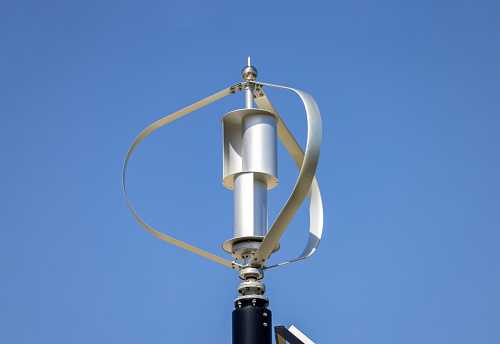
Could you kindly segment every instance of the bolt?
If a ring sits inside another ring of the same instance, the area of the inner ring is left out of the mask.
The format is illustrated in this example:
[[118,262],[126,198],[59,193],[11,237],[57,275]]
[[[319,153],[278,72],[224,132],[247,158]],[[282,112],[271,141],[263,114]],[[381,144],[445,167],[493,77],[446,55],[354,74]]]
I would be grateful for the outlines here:
[[263,313],[263,316],[267,316],[267,313]]
[[263,326],[266,327],[269,325],[267,323],[263,323]]

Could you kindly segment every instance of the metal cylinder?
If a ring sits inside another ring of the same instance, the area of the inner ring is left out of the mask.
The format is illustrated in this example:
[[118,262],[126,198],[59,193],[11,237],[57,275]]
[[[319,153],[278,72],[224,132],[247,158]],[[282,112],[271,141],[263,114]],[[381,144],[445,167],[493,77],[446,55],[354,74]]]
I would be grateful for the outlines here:
[[[234,237],[223,244],[223,249],[237,259],[243,259],[241,250],[233,250],[233,246],[242,242],[261,242],[268,232],[268,223],[267,190],[273,188],[278,184],[277,173],[277,118],[275,114],[267,110],[248,108],[233,111],[227,114],[222,119],[224,135],[224,147],[223,158],[224,162],[223,185],[234,192]],[[245,251],[246,255],[253,254],[255,249]],[[276,250],[280,247],[277,245]]]
[[255,107],[254,106],[254,97],[253,93],[254,85],[252,84],[246,84],[245,89],[246,107],[247,109]]
[[266,308],[266,304],[264,300],[260,299],[248,299],[237,301],[235,305],[236,307],[232,314],[232,344],[272,344],[272,314],[270,310]]
[[264,236],[267,234],[268,224],[267,197],[267,184],[263,181],[259,180],[254,173],[241,173],[236,176],[234,180],[234,237],[259,236]]
[[243,119],[242,122],[243,137],[242,146],[242,164],[243,171],[265,173],[277,177],[277,122],[275,117],[265,114],[258,113],[246,115]]
[[[267,188],[271,189],[278,185],[277,170],[277,119],[274,114],[268,111],[260,109],[240,109],[228,113],[222,118],[223,128],[223,185],[229,189],[233,190],[235,176],[239,173],[250,172],[256,172],[260,173],[259,179],[265,180],[267,184]],[[246,150],[242,149],[245,144]]]

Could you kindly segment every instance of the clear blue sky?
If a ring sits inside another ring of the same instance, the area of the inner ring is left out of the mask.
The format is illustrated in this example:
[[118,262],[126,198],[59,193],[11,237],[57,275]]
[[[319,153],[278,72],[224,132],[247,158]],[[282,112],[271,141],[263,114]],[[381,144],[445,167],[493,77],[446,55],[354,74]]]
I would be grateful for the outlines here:
[[[234,271],[159,240],[143,230],[128,211],[121,189],[121,169],[125,155],[134,138],[152,122],[238,82],[248,54],[259,71],[259,81],[294,87],[312,94],[323,116],[323,146],[317,174],[325,207],[324,238],[316,254],[307,260],[266,272],[265,282],[275,325],[296,326],[317,343],[421,344],[426,343],[498,343],[500,339],[500,62],[500,6],[497,1],[283,1],[279,2],[207,1],[3,1],[0,7],[0,98],[1,142],[0,343],[229,343],[231,339],[231,313],[239,279]],[[213,104],[154,133],[141,144],[130,162],[129,189],[131,200],[141,216],[156,229],[228,258],[220,245],[232,236],[232,192],[222,187],[221,116],[245,105],[242,92]],[[305,115],[298,96],[271,88],[266,92],[301,144],[305,139]],[[282,249],[269,260],[276,263],[299,255],[307,238],[308,212],[303,206],[282,239]],[[279,186],[270,192],[270,221],[274,219],[292,189],[298,171],[280,147]]]

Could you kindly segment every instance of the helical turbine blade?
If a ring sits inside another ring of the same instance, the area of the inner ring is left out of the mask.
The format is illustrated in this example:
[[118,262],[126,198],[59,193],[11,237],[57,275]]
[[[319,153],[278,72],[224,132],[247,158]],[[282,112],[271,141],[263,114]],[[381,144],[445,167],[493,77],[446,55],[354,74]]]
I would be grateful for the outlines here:
[[[269,269],[298,261],[306,258],[313,254],[319,245],[322,236],[323,226],[323,208],[320,190],[316,177],[314,177],[309,190],[308,195],[310,222],[309,234],[307,243],[302,253],[296,258],[292,260],[270,266],[266,266],[265,269]],[[267,110],[274,113],[279,118],[277,130],[278,136],[286,149],[294,161],[299,171],[302,166],[304,158],[304,152],[270,101],[265,92],[261,90],[262,96],[258,95],[255,101],[259,108]]]
[[143,139],[157,129],[181,117],[222,98],[234,92],[237,85],[235,85],[219,92],[178,111],[155,122],[142,131],[132,144],[127,153],[123,167],[122,178],[122,184],[126,202],[131,212],[137,221],[149,232],[159,238],[170,243],[214,261],[229,267],[240,270],[242,265],[227,260],[173,238],[157,231],[144,222],[133,209],[130,203],[126,192],[125,181],[126,170],[128,165],[129,160],[134,150]]
[[[310,203],[311,225],[309,239],[303,252],[297,259],[272,266],[274,267],[286,264],[309,257],[315,250],[319,244],[322,232],[323,222],[323,214],[321,198],[315,177],[315,173],[319,157],[322,136],[321,119],[319,109],[315,101],[309,94],[292,88],[258,82],[256,85],[261,85],[275,87],[293,91],[299,95],[303,102],[306,110],[308,128],[306,148],[304,153],[282,120],[278,121],[278,135],[291,155],[300,171],[297,181],[289,198],[256,252],[250,265],[254,267],[263,267],[268,258],[305,198],[309,194]],[[273,112],[279,116],[267,97],[265,95],[255,99],[258,106],[262,108]]]

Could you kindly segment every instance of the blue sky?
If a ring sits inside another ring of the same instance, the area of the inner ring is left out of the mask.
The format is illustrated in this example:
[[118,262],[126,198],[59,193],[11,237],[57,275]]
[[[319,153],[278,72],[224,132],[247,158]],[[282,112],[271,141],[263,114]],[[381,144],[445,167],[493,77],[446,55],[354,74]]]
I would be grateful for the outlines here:
[[[128,211],[121,189],[121,170],[126,152],[136,136],[152,122],[240,81],[240,71],[249,55],[259,71],[258,81],[293,87],[310,93],[317,101],[323,118],[323,146],[317,173],[325,209],[324,237],[317,252],[307,260],[268,271],[264,279],[275,325],[294,325],[317,343],[497,343],[500,337],[500,215],[499,148],[500,6],[495,1],[337,1],[325,2],[158,1],[128,2],[106,1],[4,1],[0,6],[0,85],[1,161],[0,206],[2,217],[0,307],[0,343],[228,343],[231,339],[231,314],[239,278],[232,270],[161,241],[143,230]],[[210,105],[152,134],[141,144],[129,163],[128,188],[132,203],[140,215],[157,230],[229,259],[220,246],[232,236],[232,192],[222,186],[221,116],[245,105],[242,92]],[[305,114],[298,97],[287,91],[264,89],[300,144],[305,143]],[[308,212],[303,206],[281,239],[282,249],[269,260],[275,264],[300,254],[307,238]],[[270,222],[275,218],[294,186],[298,171],[284,149],[279,147],[279,186],[269,192]]]

